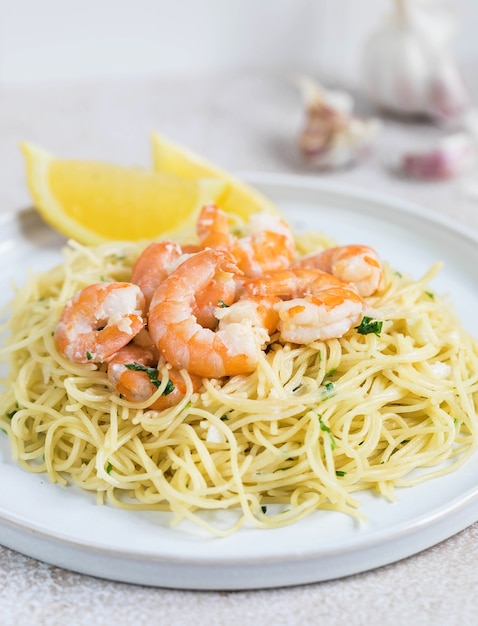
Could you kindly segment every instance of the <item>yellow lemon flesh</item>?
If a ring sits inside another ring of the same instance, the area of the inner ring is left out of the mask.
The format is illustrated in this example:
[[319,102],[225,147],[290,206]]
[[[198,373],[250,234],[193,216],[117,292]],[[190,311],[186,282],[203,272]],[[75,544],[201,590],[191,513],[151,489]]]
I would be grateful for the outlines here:
[[252,213],[263,211],[267,211],[278,214],[278,210],[270,200],[257,190],[186,149],[169,141],[157,133],[152,133],[153,165],[156,172],[166,174],[174,174],[189,179],[194,179],[204,177],[222,180],[228,183],[223,192],[217,201],[218,206],[226,212],[238,215],[247,220]]
[[159,236],[193,232],[197,215],[204,204],[218,201],[227,183],[218,179],[191,179],[168,173],[163,174],[138,167],[126,167],[100,162],[59,159],[42,149],[27,143],[22,143],[21,147],[26,160],[27,181],[35,206],[45,220],[58,231],[85,244],[95,244],[111,240],[127,240],[132,241],[155,238]]

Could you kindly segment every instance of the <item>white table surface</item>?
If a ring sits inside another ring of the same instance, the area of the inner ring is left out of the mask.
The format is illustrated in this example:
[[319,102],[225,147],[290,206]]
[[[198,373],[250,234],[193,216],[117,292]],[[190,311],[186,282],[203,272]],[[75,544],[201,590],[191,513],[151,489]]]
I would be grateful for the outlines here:
[[[127,164],[149,165],[150,161],[150,131],[157,130],[234,172],[255,171],[311,174],[333,182],[381,192],[412,201],[478,231],[478,199],[467,194],[463,179],[437,183],[409,182],[393,176],[386,167],[391,156],[438,131],[424,124],[387,121],[376,153],[354,169],[324,175],[305,168],[298,159],[294,143],[302,121],[302,107],[298,94],[286,76],[243,73],[190,79],[139,79],[0,88],[0,210],[10,211],[31,205],[24,181],[24,167],[17,143],[21,140],[32,141],[64,157],[102,159]],[[334,581],[282,589],[231,592],[199,592],[150,588],[96,579],[42,563],[0,546],[0,625],[108,624],[161,625],[284,624],[430,625],[475,624],[478,607],[478,523],[446,541],[412,557],[380,569]]]

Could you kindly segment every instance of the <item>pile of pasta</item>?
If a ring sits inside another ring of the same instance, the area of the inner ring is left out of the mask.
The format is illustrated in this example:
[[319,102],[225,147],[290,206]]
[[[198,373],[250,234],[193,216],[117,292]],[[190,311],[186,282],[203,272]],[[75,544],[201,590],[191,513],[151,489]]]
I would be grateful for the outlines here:
[[[90,248],[70,241],[64,252],[64,263],[49,271],[30,275],[25,285],[17,289],[7,311],[1,354],[9,369],[0,396],[0,425],[8,434],[14,459],[28,471],[47,474],[50,482],[76,486],[95,494],[97,502],[124,508],[167,511],[168,522],[175,525],[187,518],[219,535],[233,532],[245,524],[268,529],[293,523],[314,511],[328,509],[363,518],[355,493],[369,489],[392,501],[397,487],[408,487],[451,471],[467,460],[477,446],[478,343],[463,330],[448,301],[430,290],[429,283],[441,268],[437,263],[419,280],[399,274],[385,263],[383,287],[365,300],[371,315],[341,338],[301,345],[282,343],[274,336],[253,373],[222,379],[204,379],[201,392],[189,391],[177,405],[160,412],[126,401],[109,385],[104,364],[76,364],[60,356],[52,335],[67,299],[84,286],[100,280],[129,280],[133,263],[142,249],[140,244],[112,243]],[[213,522],[224,508],[235,513],[227,528]],[[310,252],[318,241],[305,236],[296,244],[303,253]],[[168,382],[164,369],[158,394],[165,390]]]

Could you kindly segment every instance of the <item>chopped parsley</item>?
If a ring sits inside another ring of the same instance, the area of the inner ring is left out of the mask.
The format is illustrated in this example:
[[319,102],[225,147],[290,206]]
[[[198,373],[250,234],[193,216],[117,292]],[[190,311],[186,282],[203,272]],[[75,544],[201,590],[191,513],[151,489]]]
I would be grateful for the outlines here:
[[[170,380],[168,380],[165,390],[164,390],[162,395],[167,395],[173,392],[175,388],[175,387],[174,383]],[[192,405],[189,402],[188,406]]]
[[19,407],[17,403],[15,407],[13,410],[6,413],[6,417],[11,420],[16,413],[19,409]]
[[263,505],[262,504],[261,509],[263,514],[266,514],[267,512],[267,506]]
[[[150,381],[154,386],[158,388],[161,384],[162,381],[158,379],[159,372],[157,368],[151,368],[136,362],[124,364],[128,370],[137,371],[141,371],[146,373]],[[175,388],[174,383],[170,380],[169,380],[162,395],[167,395],[172,392]]]
[[106,467],[106,471],[109,475],[113,469],[113,466],[109,461]]
[[382,321],[375,320],[367,316],[364,316],[359,326],[355,327],[358,333],[363,335],[372,334],[379,336],[381,332],[383,323]]
[[342,470],[336,470],[335,472],[336,476],[341,477],[347,476],[345,475],[348,473]]
[[325,432],[330,433],[331,433],[331,430],[329,426],[324,423],[321,416],[319,416],[319,419],[320,429]]
[[435,294],[434,293],[429,291],[425,291],[425,294],[432,300],[436,299],[435,298]]
[[217,306],[221,308],[229,308],[229,305],[225,303],[222,299],[219,299],[217,303]]
[[322,399],[325,399],[331,397],[335,392],[335,383],[329,381],[322,387],[324,387],[322,393]]
[[330,438],[332,451],[333,450],[334,450],[336,446],[336,442],[331,430],[329,426],[323,422],[322,418],[319,414],[319,419],[320,429],[328,434]]
[[87,350],[86,355],[87,360],[91,360],[93,357],[92,353],[88,351]]

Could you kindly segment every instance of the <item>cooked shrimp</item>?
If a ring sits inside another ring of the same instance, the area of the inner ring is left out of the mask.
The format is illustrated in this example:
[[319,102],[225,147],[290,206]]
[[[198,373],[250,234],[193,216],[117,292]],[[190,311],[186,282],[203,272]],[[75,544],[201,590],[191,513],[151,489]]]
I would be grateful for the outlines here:
[[197,233],[203,248],[223,249],[229,251],[235,258],[238,266],[246,276],[256,276],[268,271],[287,268],[293,259],[295,251],[295,242],[290,229],[283,219],[278,216],[264,212],[252,214],[249,220],[249,234],[239,238],[230,232],[227,216],[224,212],[214,205],[206,205],[202,210],[197,222]]
[[[154,345],[143,345],[136,343],[131,343],[115,353],[108,362],[108,379],[117,392],[132,402],[145,402],[154,394],[162,382],[160,378],[162,369],[167,366]],[[184,396],[187,390],[187,386],[184,379],[178,371],[170,368],[168,372],[169,381],[162,395],[147,407],[156,410],[163,410],[177,404]],[[197,391],[201,386],[201,379],[193,376],[191,380],[193,391]]]
[[220,308],[216,310],[216,317],[220,322],[219,328],[231,323],[243,323],[247,320],[253,328],[266,330],[268,338],[276,331],[279,321],[279,315],[274,306],[280,301],[280,298],[273,296],[264,297],[258,296],[247,296],[235,302],[231,306],[224,308]]
[[[188,384],[180,371],[170,366],[167,369],[169,381],[174,388],[171,390],[167,390],[167,393],[163,393],[161,397],[156,400],[150,408],[161,410],[174,406],[181,400],[182,400],[188,390]],[[202,378],[188,373],[188,377],[190,381],[191,391],[195,392],[200,390],[202,386]],[[161,370],[166,365],[164,360],[161,356],[158,365],[158,370]]]
[[176,369],[186,369],[190,374],[215,378],[251,372],[255,369],[259,352],[263,344],[263,339],[250,325],[234,322],[226,324],[214,331],[199,324],[194,313],[194,305],[196,294],[206,287],[219,274],[228,274],[231,280],[240,273],[231,254],[227,251],[207,249],[197,253],[186,260],[160,284],[153,297],[149,312],[149,331],[162,356]]
[[196,225],[196,232],[201,243],[204,248],[209,247],[215,249],[225,249],[229,250],[234,244],[234,236],[230,233],[228,217],[226,213],[213,204],[207,204],[202,209],[199,215]]
[[[155,242],[146,247],[133,265],[131,281],[140,287],[145,297],[147,306],[149,306],[154,292],[161,282],[183,261],[190,255],[198,251],[198,247],[193,245],[180,246],[176,241],[165,240],[160,242]],[[194,312],[200,324],[207,327],[213,328],[217,325],[217,321],[214,317],[214,309],[220,304],[230,305],[235,300],[236,286],[234,282],[219,274],[202,291],[197,293],[194,308]]]
[[179,259],[183,253],[181,246],[177,242],[170,240],[166,240],[159,242],[153,242],[144,249],[135,262],[132,269],[131,282],[139,286],[145,297],[148,306],[155,290],[159,285],[169,274],[177,264]]
[[108,363],[108,377],[109,381],[114,388],[129,401],[136,402],[144,402],[152,395],[157,388],[153,381],[158,379],[153,368],[156,368],[159,358],[159,353],[154,345],[148,347],[133,343],[131,343],[118,350],[111,358]]
[[270,273],[258,278],[245,280],[244,287],[247,292],[255,296],[278,296],[291,299],[278,301],[274,306],[280,318],[278,326],[282,340],[300,344],[309,343],[316,340],[322,340],[341,337],[353,326],[359,324],[363,316],[364,304],[353,288],[331,275],[319,270],[297,268]]
[[55,332],[55,341],[60,352],[71,361],[80,363],[95,362],[102,362],[131,341],[144,327],[143,315],[145,304],[144,296],[138,286],[128,282],[112,282],[110,283],[96,283],[89,285],[70,298],[63,310]]
[[378,254],[373,248],[363,245],[346,245],[326,249],[317,254],[304,257],[294,264],[294,266],[304,268],[316,268],[332,274],[344,282],[355,286],[360,296],[367,296],[373,294],[380,286],[383,274],[380,260]]
[[235,300],[237,287],[235,280],[231,280],[230,276],[225,273],[219,272],[205,287],[197,292],[193,306],[193,312],[201,326],[212,329],[216,328],[218,319],[215,314],[217,307],[229,307]]

